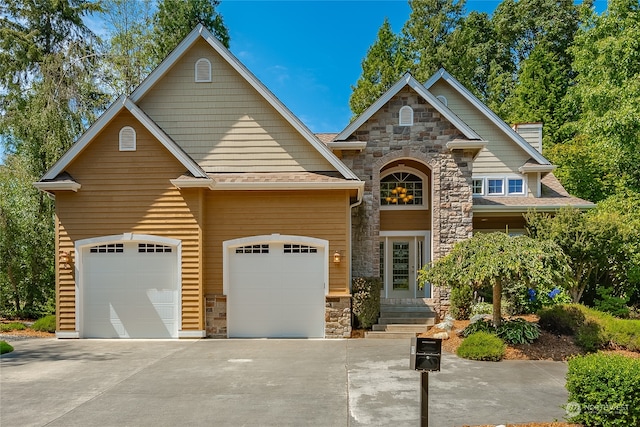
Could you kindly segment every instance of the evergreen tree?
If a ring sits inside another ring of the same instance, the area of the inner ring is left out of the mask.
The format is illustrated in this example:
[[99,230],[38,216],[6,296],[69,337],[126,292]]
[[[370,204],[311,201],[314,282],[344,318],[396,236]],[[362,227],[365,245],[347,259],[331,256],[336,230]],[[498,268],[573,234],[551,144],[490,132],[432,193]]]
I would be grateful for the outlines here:
[[355,86],[352,86],[353,93],[350,98],[350,108],[357,115],[361,113],[367,108],[387,90],[405,73],[409,70],[410,64],[402,45],[400,37],[394,34],[388,20],[386,18],[378,32],[377,38],[373,45],[369,48],[366,55],[361,64],[362,68],[362,74]]

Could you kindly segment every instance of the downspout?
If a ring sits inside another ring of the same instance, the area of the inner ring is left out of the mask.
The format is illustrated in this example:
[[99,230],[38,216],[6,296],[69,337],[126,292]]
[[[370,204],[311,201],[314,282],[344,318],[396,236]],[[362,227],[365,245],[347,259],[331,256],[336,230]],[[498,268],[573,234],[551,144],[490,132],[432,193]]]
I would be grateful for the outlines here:
[[352,209],[363,203],[363,198],[364,182],[362,182],[362,186],[357,189],[357,199],[355,203],[349,205],[349,237],[350,241],[349,250],[349,262],[350,266],[349,273],[349,291],[351,294],[351,289],[353,278],[352,254],[353,250],[353,241],[352,218]]

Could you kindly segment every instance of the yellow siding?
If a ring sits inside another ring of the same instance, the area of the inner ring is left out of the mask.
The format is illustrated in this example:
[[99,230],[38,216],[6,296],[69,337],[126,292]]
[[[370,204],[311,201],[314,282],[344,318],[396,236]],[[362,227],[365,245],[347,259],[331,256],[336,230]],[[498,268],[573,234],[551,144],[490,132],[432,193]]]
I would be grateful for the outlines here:
[[406,231],[410,230],[414,231],[431,229],[431,210],[380,210],[380,231]]
[[[181,193],[168,180],[183,174],[186,169],[127,112],[123,112],[106,127],[103,131],[66,170],[83,186],[78,192],[56,192],[57,231],[59,249],[74,254],[74,242],[81,239],[132,232],[173,238],[182,240],[182,330],[204,330],[202,310],[202,293],[199,270],[200,260],[200,201],[199,190],[191,190]],[[60,330],[75,330],[75,283],[72,269],[59,269],[57,281]],[[137,150],[133,152],[119,152],[118,133],[123,126],[132,126],[137,132]]]
[[518,173],[518,169],[531,157],[484,115],[478,111],[475,107],[447,83],[440,79],[429,91],[436,96],[445,96],[449,108],[484,139],[488,141],[487,147],[483,149],[473,164],[473,174],[507,173]]
[[[318,171],[334,171],[334,167],[307,141],[241,76],[202,39],[194,45],[139,103],[142,109],[208,172],[239,172]],[[194,83],[194,64],[200,58],[208,58],[212,65],[212,83]]]
[[[278,234],[285,235],[299,235],[329,240],[329,289],[331,294],[342,294],[349,293],[348,281],[350,264],[349,259],[349,196],[347,191],[318,190],[320,191],[267,191],[263,192],[247,191],[220,191],[208,193],[205,206],[207,217],[205,231],[205,294],[222,294],[223,290],[222,254],[224,241],[250,236]],[[335,265],[330,257],[336,249],[342,253],[342,263]]]

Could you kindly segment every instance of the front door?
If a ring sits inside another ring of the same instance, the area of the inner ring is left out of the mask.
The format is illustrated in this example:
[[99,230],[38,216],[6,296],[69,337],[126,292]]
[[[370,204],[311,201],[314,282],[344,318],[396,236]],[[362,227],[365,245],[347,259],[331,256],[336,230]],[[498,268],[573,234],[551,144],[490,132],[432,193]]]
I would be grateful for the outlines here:
[[387,259],[389,260],[388,265],[386,281],[388,285],[388,298],[415,298],[416,277],[415,254],[415,240],[412,238],[391,238],[388,240]]

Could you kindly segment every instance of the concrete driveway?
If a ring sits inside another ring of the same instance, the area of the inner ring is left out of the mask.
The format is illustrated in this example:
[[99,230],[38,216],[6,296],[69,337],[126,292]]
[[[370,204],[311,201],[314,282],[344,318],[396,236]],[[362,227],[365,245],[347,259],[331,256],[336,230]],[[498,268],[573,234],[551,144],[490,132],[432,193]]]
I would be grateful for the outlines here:
[[[2,356],[0,363],[0,426],[8,426],[292,426],[417,426],[420,418],[419,373],[408,370],[409,341],[401,340],[234,340],[158,341],[32,339],[12,343],[16,351]],[[562,420],[564,416],[566,363],[558,362],[505,361],[499,363],[467,361],[445,353],[441,372],[430,374],[429,420],[432,427]]]

